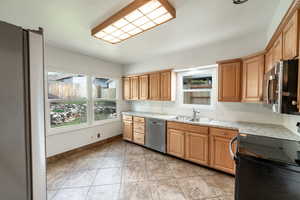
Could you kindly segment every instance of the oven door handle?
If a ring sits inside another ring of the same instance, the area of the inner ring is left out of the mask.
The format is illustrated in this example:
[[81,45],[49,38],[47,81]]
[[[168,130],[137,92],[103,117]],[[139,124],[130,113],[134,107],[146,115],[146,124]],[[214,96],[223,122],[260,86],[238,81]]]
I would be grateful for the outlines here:
[[236,142],[238,138],[238,136],[234,137],[230,142],[229,147],[229,151],[232,159],[235,160],[237,159],[237,157],[235,153],[233,152],[232,147],[235,141]]

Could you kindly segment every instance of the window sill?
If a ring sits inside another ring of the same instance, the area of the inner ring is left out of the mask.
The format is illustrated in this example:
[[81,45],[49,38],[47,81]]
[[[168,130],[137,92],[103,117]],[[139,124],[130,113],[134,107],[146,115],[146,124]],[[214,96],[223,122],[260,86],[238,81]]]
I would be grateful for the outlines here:
[[46,136],[50,136],[62,134],[65,134],[69,132],[82,130],[83,129],[92,128],[98,126],[100,126],[112,123],[119,122],[122,120],[118,117],[119,118],[103,120],[95,122],[92,124],[88,124],[76,125],[68,127],[50,128],[48,128],[46,135]]

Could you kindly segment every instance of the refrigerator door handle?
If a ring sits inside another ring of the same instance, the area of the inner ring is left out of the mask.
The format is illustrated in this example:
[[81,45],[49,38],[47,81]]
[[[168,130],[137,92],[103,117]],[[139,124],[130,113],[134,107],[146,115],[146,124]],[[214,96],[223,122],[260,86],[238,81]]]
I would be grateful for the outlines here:
[[229,147],[229,151],[232,159],[235,160],[237,159],[237,157],[235,153],[233,152],[232,147],[235,141],[236,142],[238,138],[238,136],[234,137],[230,142]]

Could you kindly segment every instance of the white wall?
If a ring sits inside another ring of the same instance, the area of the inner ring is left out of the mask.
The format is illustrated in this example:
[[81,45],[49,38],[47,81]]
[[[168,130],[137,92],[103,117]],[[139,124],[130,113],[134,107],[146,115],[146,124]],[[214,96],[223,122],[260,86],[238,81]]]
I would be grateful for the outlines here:
[[259,31],[236,38],[229,38],[223,41],[215,41],[215,43],[212,43],[192,49],[187,49],[183,51],[175,52],[171,52],[168,54],[162,56],[149,59],[142,62],[125,66],[124,73],[128,74],[151,71],[159,70],[169,68],[186,68],[198,66],[208,65],[216,63],[216,61],[226,59],[236,58],[254,53],[263,50],[265,41],[264,31]]
[[[293,1],[294,0],[280,0],[278,7],[270,25],[266,30],[255,33],[252,33],[239,38],[231,38],[225,41],[217,41],[213,44],[209,44],[203,47],[199,47],[179,52],[172,52],[166,55],[126,66],[124,70],[124,74],[140,73],[138,72],[152,71],[169,68],[185,68],[212,64],[219,60],[244,56],[264,49],[266,44],[270,40],[278,25]],[[300,116],[279,115],[273,113],[262,105],[258,104],[230,103],[217,103],[215,111],[202,111],[202,116],[210,117],[216,119],[234,121],[245,121],[280,124],[285,126],[296,133],[296,122],[300,121]],[[157,102],[132,102],[132,109],[139,111],[147,111],[160,112],[172,114],[184,114],[191,115],[192,109],[190,108],[182,107],[176,102],[171,103]]]
[[[218,60],[234,58],[247,55],[264,49],[265,39],[264,34],[260,31],[258,32],[249,34],[239,38],[231,38],[225,41],[216,41],[216,43],[201,47],[184,51],[171,53],[157,58],[153,58],[140,63],[129,65],[125,67],[124,72],[125,74],[129,74],[142,72],[159,70],[169,68],[186,68],[214,64]],[[262,105],[258,104],[230,103],[217,103],[214,110],[201,110],[201,116],[218,120],[239,121],[246,121],[279,124],[282,120],[282,116],[273,113]],[[138,111],[160,112],[170,114],[192,115],[192,108],[180,105],[177,98],[177,102],[132,102],[132,109]]]
[[280,0],[279,4],[278,5],[275,13],[269,27],[268,26],[267,37],[267,41],[265,42],[269,42],[269,41],[273,35],[281,21],[284,16],[289,8],[291,4],[294,0]]
[[[67,72],[91,75],[96,76],[113,78],[120,79],[122,72],[122,66],[118,64],[111,63],[103,61],[99,59],[83,55],[65,50],[61,49],[48,45],[46,45],[45,50],[45,66],[46,70],[51,71],[56,71]],[[121,134],[121,120],[117,120],[107,124],[99,125],[81,129],[80,130],[63,132],[54,134],[47,130],[46,141],[47,157],[57,154],[101,140],[117,135]],[[128,104],[119,99],[118,111],[123,111],[129,109]],[[99,132],[102,135],[100,139],[97,139],[96,136]],[[121,97],[121,90],[119,90],[119,97]]]

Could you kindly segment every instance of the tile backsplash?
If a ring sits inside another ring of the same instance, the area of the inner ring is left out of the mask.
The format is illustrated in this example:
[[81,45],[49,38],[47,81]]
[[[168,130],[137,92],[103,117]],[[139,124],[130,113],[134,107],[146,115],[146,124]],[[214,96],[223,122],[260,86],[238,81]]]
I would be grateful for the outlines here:
[[[200,117],[206,117],[217,120],[236,121],[243,121],[261,123],[282,124],[283,119],[283,115],[278,114],[274,113],[269,109],[265,107],[261,104],[235,103],[220,103],[220,102],[215,105],[214,109],[209,110],[205,109],[201,110]],[[185,115],[192,116],[193,112],[192,111],[193,107],[191,106],[179,105],[178,103],[174,102],[147,101],[146,101],[133,101],[135,102],[130,102],[132,111],[149,112],[168,114],[177,115]]]

